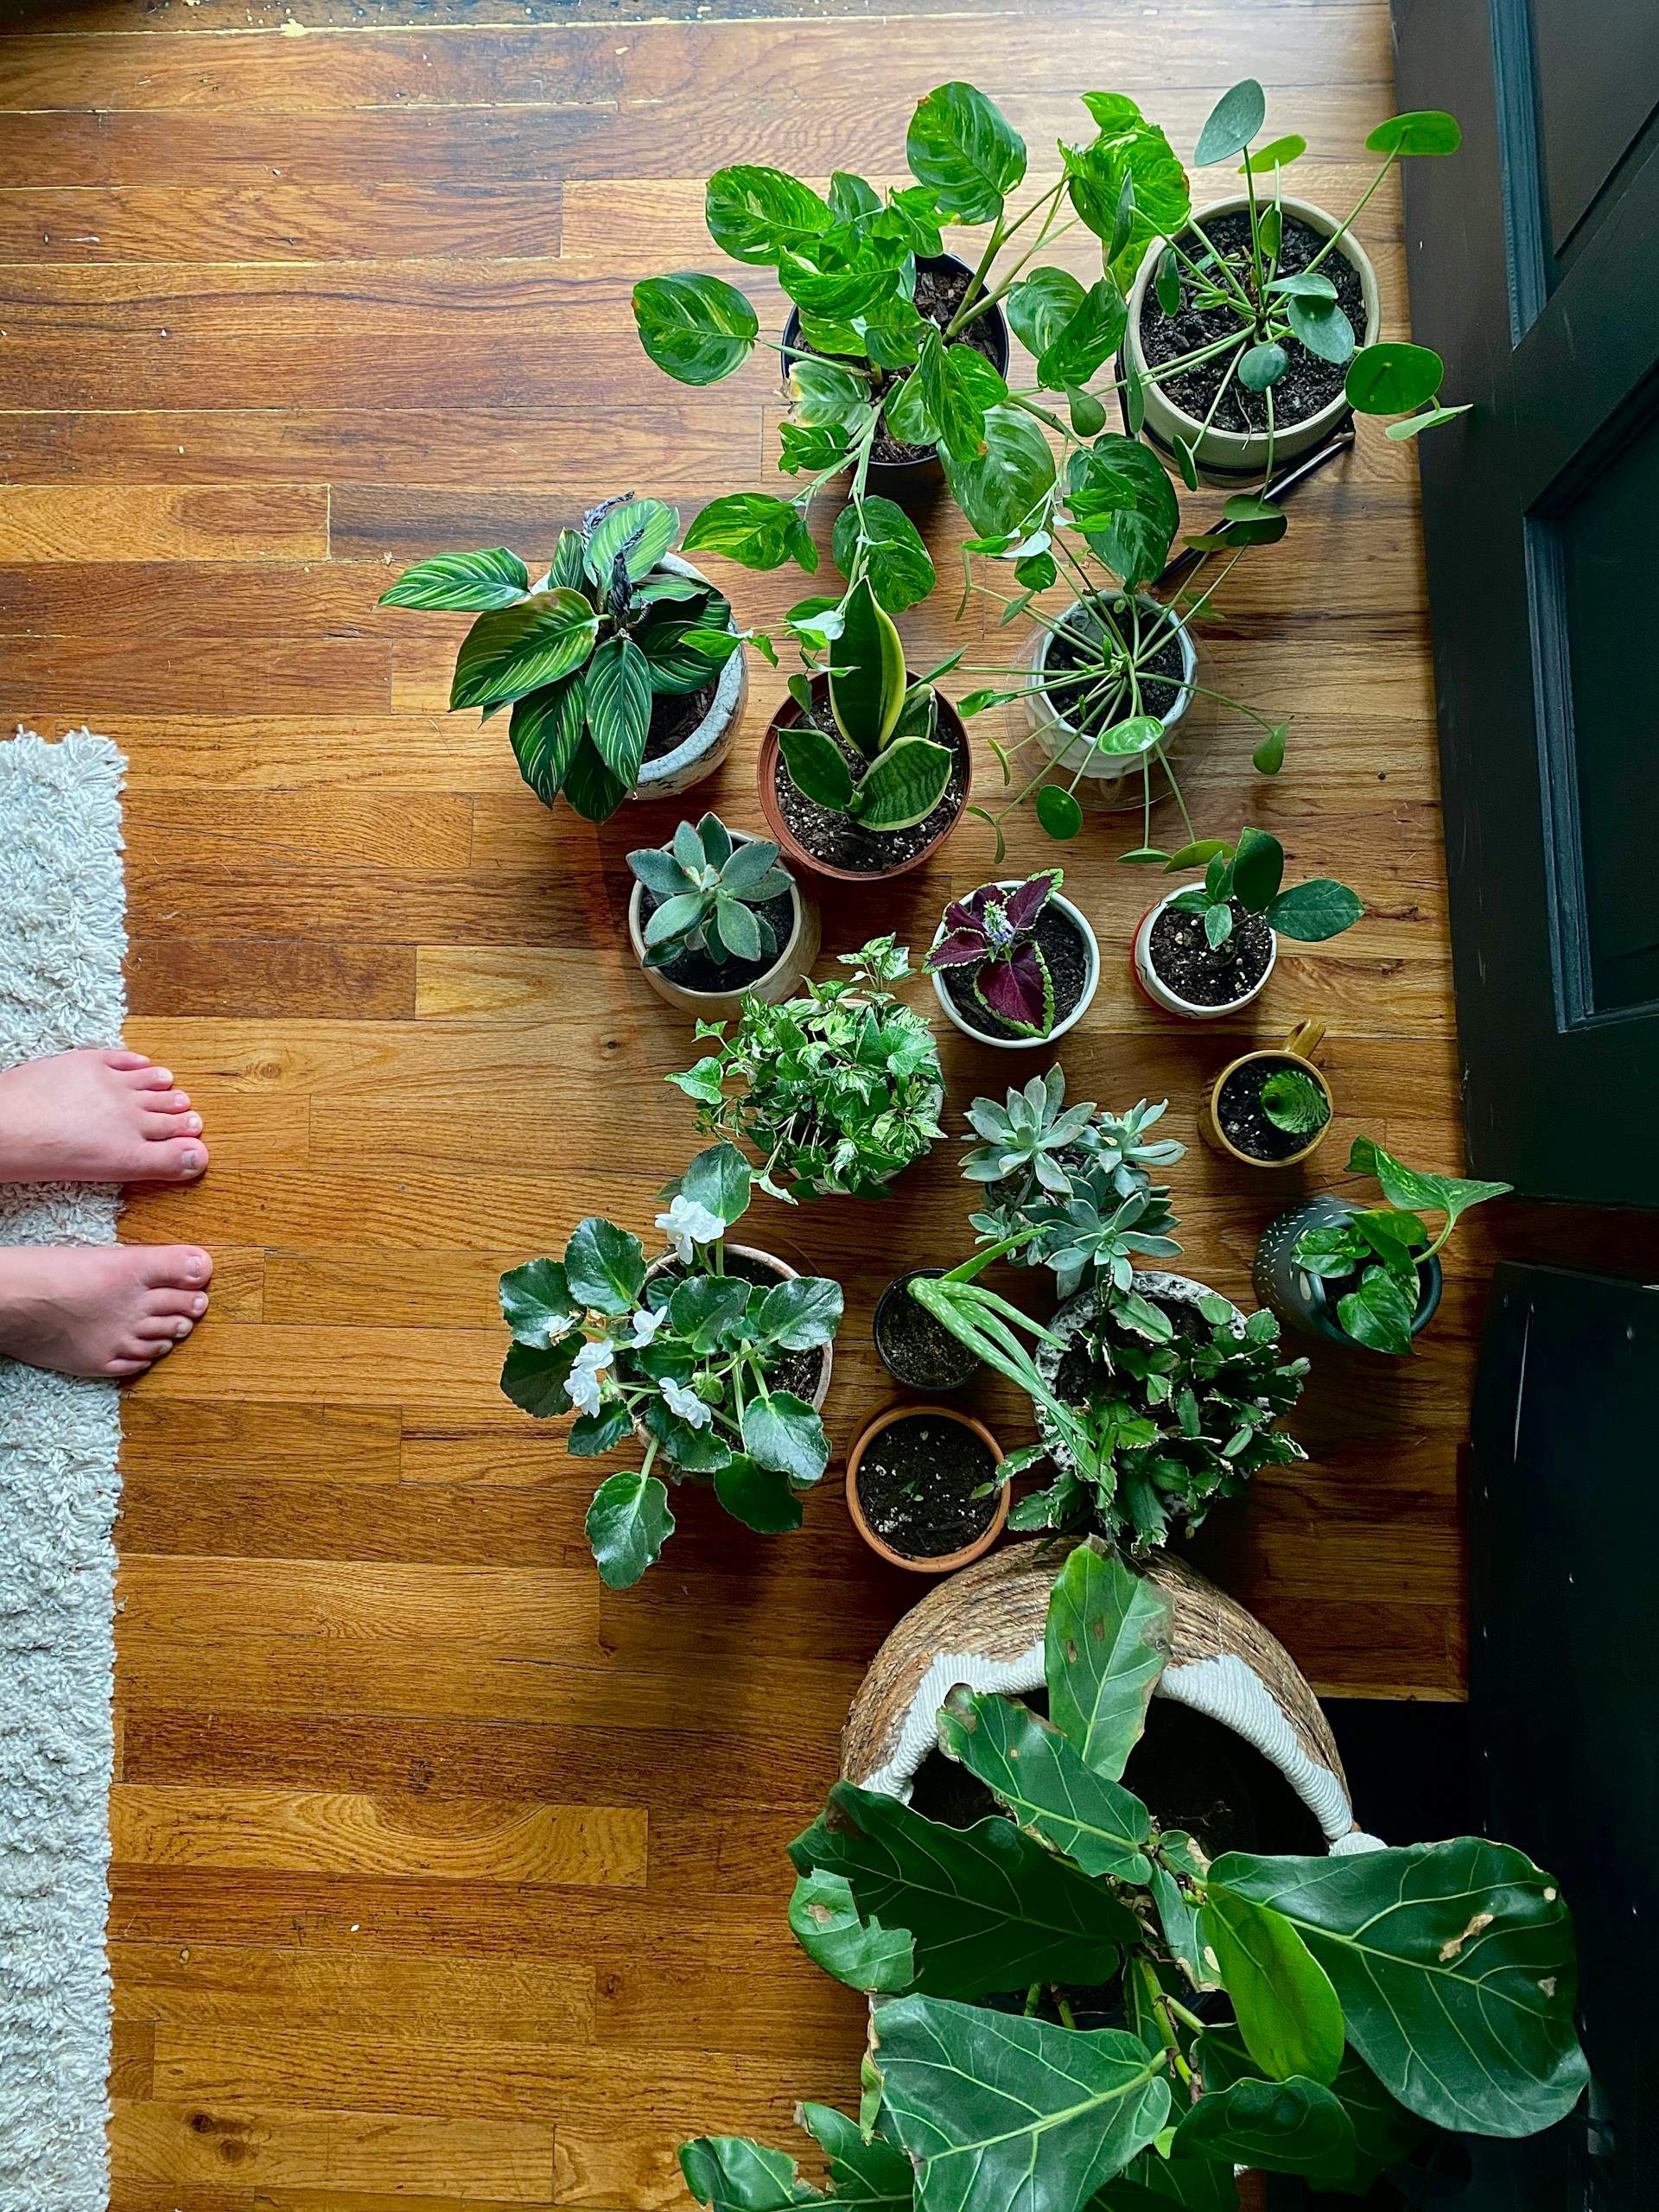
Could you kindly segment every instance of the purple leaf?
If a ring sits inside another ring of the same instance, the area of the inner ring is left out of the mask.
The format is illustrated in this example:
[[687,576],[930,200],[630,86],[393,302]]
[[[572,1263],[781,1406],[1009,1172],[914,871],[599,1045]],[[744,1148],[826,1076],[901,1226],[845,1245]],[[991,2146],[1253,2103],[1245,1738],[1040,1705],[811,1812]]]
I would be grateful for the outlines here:
[[1011,1026],[1038,1034],[1046,1034],[1052,1025],[1052,986],[1046,961],[1034,946],[1027,944],[1017,947],[1006,959],[985,966],[976,982],[976,988],[988,1008]]
[[979,965],[988,958],[988,948],[983,935],[975,931],[958,928],[940,941],[929,954],[927,964],[930,969]]
[[1009,925],[1017,935],[1024,936],[1032,929],[1041,912],[1063,880],[1062,872],[1057,869],[1044,872],[1021,884],[1005,896]]

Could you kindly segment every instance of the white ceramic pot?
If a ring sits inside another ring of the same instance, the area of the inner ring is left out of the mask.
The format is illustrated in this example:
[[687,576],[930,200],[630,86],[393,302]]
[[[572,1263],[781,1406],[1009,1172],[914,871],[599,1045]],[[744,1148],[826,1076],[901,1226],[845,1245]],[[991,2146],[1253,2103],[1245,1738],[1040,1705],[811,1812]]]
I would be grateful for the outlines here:
[[[1085,975],[1083,990],[1077,1005],[1043,1037],[1003,1037],[989,1034],[966,1020],[950,998],[941,975],[934,972],[931,978],[939,1005],[953,1025],[975,1042],[995,1049],[1021,1050],[1050,1046],[1075,1026],[1089,1007],[1098,987],[1100,969],[1098,943],[1090,922],[1076,904],[1057,891],[1051,894],[1052,903],[1071,919],[1082,936],[1085,957]],[[1024,879],[1006,879],[998,880],[999,890],[1014,891]],[[946,931],[942,919],[931,941],[936,947]]]
[[[747,695],[747,649],[741,647],[724,662],[716,680],[714,696],[702,720],[672,751],[645,763],[631,797],[648,800],[678,795],[707,778],[721,764],[732,745]],[[711,582],[697,568],[671,552],[664,555],[657,565],[664,570],[706,583]]]
[[1268,964],[1258,982],[1238,998],[1220,1006],[1203,1006],[1186,1000],[1170,988],[1157,974],[1151,957],[1152,931],[1159,916],[1184,887],[1178,886],[1144,914],[1133,941],[1132,960],[1136,977],[1146,994],[1161,1008],[1179,1016],[1197,1020],[1219,1020],[1232,1015],[1254,1001],[1263,989],[1276,964],[1277,934],[1269,931],[1271,943]]
[[[1142,771],[1145,755],[1116,755],[1100,752],[1088,736],[1077,731],[1052,704],[1050,693],[1028,693],[1025,702],[1028,725],[1041,750],[1065,772],[1082,772],[1081,792],[1116,798],[1125,778]],[[1047,675],[1048,655],[1055,638],[1047,627],[1038,627],[1027,664],[1039,679]],[[1188,627],[1183,624],[1177,632],[1181,652],[1181,683],[1189,688],[1196,678],[1197,654]],[[1160,718],[1166,735],[1165,751],[1185,713],[1192,694],[1182,689],[1169,712]],[[1137,602],[1143,613],[1163,618],[1168,611],[1144,594]],[[1083,615],[1082,602],[1073,602],[1058,620],[1066,625]]]
[[[795,994],[810,971],[821,944],[819,911],[791,874],[791,928],[777,959],[749,984],[736,991],[699,991],[677,983],[662,969],[647,964],[643,932],[644,885],[635,880],[626,911],[630,941],[648,985],[666,1002],[696,1017],[714,1021],[737,1018],[746,996],[779,1004]],[[753,842],[751,833],[734,830],[730,833],[734,844]]]
[[[1268,466],[1269,441],[1265,432],[1242,433],[1205,425],[1170,400],[1157,383],[1140,346],[1141,306],[1155,276],[1163,241],[1154,241],[1144,257],[1130,290],[1125,344],[1128,359],[1145,378],[1145,419],[1147,429],[1168,449],[1178,435],[1190,445],[1196,439],[1195,459],[1199,474],[1219,483],[1260,478]],[[1274,428],[1271,457],[1275,467],[1315,448],[1336,429],[1349,410],[1340,391],[1326,406],[1300,422]],[[1380,328],[1380,297],[1375,269],[1351,231],[1335,250],[1352,264],[1360,280],[1364,312],[1363,346],[1376,342]],[[1339,228],[1338,219],[1313,204],[1287,198],[1281,202],[1286,216],[1296,216],[1327,238]],[[1241,193],[1225,197],[1197,212],[1194,223],[1248,207],[1248,197]]]

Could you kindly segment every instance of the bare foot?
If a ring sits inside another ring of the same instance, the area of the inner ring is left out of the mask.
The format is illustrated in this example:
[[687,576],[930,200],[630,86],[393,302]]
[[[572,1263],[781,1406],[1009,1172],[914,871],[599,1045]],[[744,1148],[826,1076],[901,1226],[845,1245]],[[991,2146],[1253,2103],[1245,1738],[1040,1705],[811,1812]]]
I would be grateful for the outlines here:
[[74,1376],[124,1378],[139,1374],[188,1335],[207,1308],[212,1257],[200,1247],[182,1246],[0,1248],[0,1355]]
[[118,1049],[85,1048],[29,1062],[0,1071],[0,1182],[185,1182],[204,1172],[209,1156],[200,1136],[202,1122],[168,1070],[152,1065],[143,1055]]

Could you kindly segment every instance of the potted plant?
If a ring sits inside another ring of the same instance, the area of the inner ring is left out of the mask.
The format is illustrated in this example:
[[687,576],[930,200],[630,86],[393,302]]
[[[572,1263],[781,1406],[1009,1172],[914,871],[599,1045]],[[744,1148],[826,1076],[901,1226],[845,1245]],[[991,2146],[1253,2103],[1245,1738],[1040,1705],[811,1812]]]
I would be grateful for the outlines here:
[[804,867],[842,882],[880,880],[918,867],[955,825],[967,800],[972,761],[961,719],[928,679],[911,680],[897,630],[875,598],[868,576],[861,576],[836,610],[830,669],[791,679],[790,697],[773,717],[760,748],[757,774],[761,810],[777,842]]
[[675,1527],[664,1479],[709,1483],[727,1511],[751,1529],[779,1534],[802,1525],[800,1495],[823,1475],[830,1449],[818,1412],[827,1391],[843,1299],[833,1281],[801,1275],[770,1254],[726,1239],[750,1204],[752,1170],[735,1147],[721,1142],[699,1154],[664,1194],[670,1203],[656,1217],[669,1249],[648,1266],[639,1238],[599,1217],[578,1224],[559,1260],[541,1257],[502,1275],[501,1311],[512,1333],[500,1385],[512,1402],[543,1420],[576,1414],[566,1443],[573,1457],[602,1457],[632,1438],[644,1449],[640,1465],[612,1474],[599,1484],[587,1517],[587,1534],[601,1577],[611,1588],[630,1587],[654,1563]]
[[906,1389],[931,1393],[957,1389],[971,1380],[980,1366],[976,1357],[929,1315],[907,1294],[912,1281],[943,1274],[942,1268],[925,1268],[906,1271],[888,1283],[879,1298],[873,1315],[872,1335],[876,1354],[888,1374]]
[[1301,1164],[1320,1146],[1328,1130],[1334,1107],[1329,1084],[1316,1061],[1326,1026],[1318,1018],[1299,1023],[1279,1046],[1255,1050],[1232,1059],[1215,1078],[1200,1109],[1198,1126],[1203,1140],[1220,1155],[1254,1168],[1282,1169]]
[[677,510],[657,501],[628,497],[592,509],[578,529],[562,531],[550,569],[533,583],[526,563],[505,549],[441,556],[408,569],[379,602],[401,607],[470,611],[478,614],[458,654],[449,708],[481,707],[486,717],[510,705],[509,739],[525,783],[550,807],[561,794],[577,812],[594,823],[608,818],[628,796],[675,796],[710,774],[728,752],[746,696],[746,668],[727,601],[699,571],[670,550],[680,527]]
[[773,1002],[788,997],[808,976],[821,942],[817,911],[779,861],[777,845],[728,827],[711,811],[697,823],[681,822],[670,845],[632,851],[626,858],[636,880],[627,906],[630,939],[649,984],[667,1002],[711,1020],[738,1015],[746,993]]
[[1004,1454],[991,1431],[974,1417],[946,1406],[908,1403],[889,1408],[866,1426],[849,1456],[846,1484],[849,1515],[864,1541],[886,1562],[912,1572],[931,1574],[951,1573],[982,1556],[996,1540],[1007,1519],[1009,1494],[999,1474]]
[[895,998],[889,987],[908,972],[908,954],[887,936],[839,958],[849,976],[806,987],[804,995],[777,1007],[749,997],[728,1036],[721,1026],[699,1023],[697,1034],[717,1039],[717,1047],[688,1070],[668,1077],[697,1103],[700,1129],[753,1143],[762,1156],[759,1186],[785,1201],[833,1195],[881,1198],[894,1177],[925,1155],[938,1135],[944,1084],[926,1021]]
[[1405,416],[1387,435],[1406,437],[1467,410],[1435,405],[1445,367],[1430,348],[1379,340],[1380,302],[1376,274],[1351,226],[1398,158],[1454,153],[1461,135],[1451,115],[1427,111],[1396,116],[1377,126],[1365,143],[1382,158],[1376,175],[1344,219],[1283,194],[1283,172],[1307,149],[1305,138],[1291,134],[1251,151],[1266,117],[1261,85],[1248,79],[1224,94],[1201,130],[1192,161],[1200,168],[1240,157],[1243,188],[1167,230],[1160,249],[1145,257],[1128,292],[1124,372],[1142,391],[1147,430],[1175,457],[1185,480],[1267,479],[1280,464],[1322,443],[1349,411]]
[[1055,1040],[1076,1025],[1092,1001],[1099,980],[1098,944],[1082,910],[1059,894],[1064,873],[1056,868],[1027,880],[988,883],[946,907],[925,963],[941,1007],[955,1026],[974,1039],[1004,1050]]
[[[1406,1355],[1438,1307],[1442,1287],[1439,1254],[1461,1215],[1473,1205],[1509,1193],[1509,1184],[1443,1176],[1409,1169],[1367,1137],[1354,1141],[1347,1172],[1371,1175],[1380,1183],[1387,1205],[1360,1210],[1329,1192],[1277,1217],[1259,1242],[1253,1273],[1257,1294],[1283,1320],[1311,1335],[1388,1354]],[[1432,1237],[1421,1215],[1426,1211],[1444,1214],[1440,1232]]]
[[1358,897],[1335,880],[1323,878],[1282,888],[1285,855],[1276,837],[1247,824],[1233,846],[1215,840],[1198,842],[1169,858],[1166,870],[1203,864],[1204,883],[1168,893],[1143,915],[1133,942],[1134,974],[1152,1002],[1167,1012],[1192,1020],[1216,1020],[1240,1011],[1259,995],[1274,968],[1279,935],[1303,943],[1325,941],[1351,927],[1364,912]]
[[810,2188],[784,2154],[741,2139],[705,2137],[682,2146],[681,2165],[693,2193],[711,2208],[891,2202],[927,2212],[1020,2205],[1080,2212],[1093,2204],[1230,2205],[1238,2166],[1284,2171],[1356,2196],[1442,2130],[1525,2138],[1571,2112],[1590,2076],[1574,2031],[1576,1960],[1569,1910],[1555,1881],[1514,1847],[1478,1838],[1305,1857],[1233,1848],[1215,1855],[1135,1792],[1128,1777],[1170,1646],[1167,1606],[1121,1561],[1083,1546],[1072,1552],[1053,1587],[1046,1639],[1046,1718],[995,1689],[935,1688],[937,1745],[990,1811],[967,1827],[846,1781],[834,1786],[824,1814],[789,1847],[798,1878],[788,1917],[798,1942],[827,1974],[872,1999],[862,2123],[816,2105],[799,2115],[829,2158],[828,2192]]
[[[1173,1164],[1185,1153],[1179,1140],[1148,1135],[1166,1111],[1166,1102],[1138,1103],[1123,1116],[1099,1109],[1092,1100],[1065,1104],[1065,1071],[1058,1065],[1020,1088],[1010,1086],[1001,1104],[985,1096],[974,1099],[966,1116],[976,1139],[962,1160],[962,1175],[980,1188],[982,1205],[969,1218],[982,1242],[1008,1245],[1011,1260],[1033,1266],[1046,1263],[1041,1240],[1021,1240],[1021,1232],[1033,1225],[1057,1226],[1066,1210],[1084,1200],[1099,1217],[1109,1217],[1130,1198],[1146,1200],[1135,1218],[1147,1235],[1173,1224],[1166,1186],[1154,1185],[1149,1170]],[[1083,1279],[1082,1265],[1062,1279],[1063,1294],[1070,1294]],[[1156,1249],[1166,1257],[1179,1249],[1171,1243]]]

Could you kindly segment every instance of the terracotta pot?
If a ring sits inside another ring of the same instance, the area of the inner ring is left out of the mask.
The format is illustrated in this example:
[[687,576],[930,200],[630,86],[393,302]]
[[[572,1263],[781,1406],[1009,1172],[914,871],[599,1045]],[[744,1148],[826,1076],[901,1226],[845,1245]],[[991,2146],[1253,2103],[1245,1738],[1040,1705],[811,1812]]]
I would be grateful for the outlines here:
[[[996,1036],[979,1027],[960,1011],[946,989],[942,974],[934,971],[931,977],[938,1001],[950,1021],[973,1041],[993,1049],[1025,1050],[1050,1047],[1078,1022],[1090,1007],[1098,988],[1100,968],[1098,941],[1086,917],[1073,902],[1057,891],[1051,894],[1051,904],[1067,913],[1082,938],[1085,960],[1085,980],[1077,1005],[1043,1036]],[[1023,879],[1003,879],[997,885],[1004,892],[1014,889]],[[937,946],[946,931],[942,919],[931,942]]]
[[[776,778],[780,766],[779,732],[800,719],[794,700],[786,697],[771,720],[760,747],[757,768],[758,794],[769,835],[791,861],[826,879],[848,883],[874,883],[902,875],[923,865],[956,827],[971,794],[972,755],[965,728],[954,706],[940,694],[938,700],[939,723],[946,741],[959,750],[964,766],[963,786],[957,810],[928,842],[912,857],[878,870],[846,869],[820,859],[798,840],[785,821],[776,794]],[[819,674],[811,679],[814,704],[828,701],[828,677]]]
[[[1052,704],[1051,693],[1028,693],[1025,702],[1027,722],[1037,744],[1063,773],[1082,772],[1078,796],[1116,801],[1126,778],[1141,773],[1147,762],[1145,754],[1114,755],[1099,752],[1088,736],[1077,731]],[[1033,677],[1045,678],[1054,636],[1052,630],[1039,626],[1028,660]],[[1160,718],[1165,734],[1161,747],[1166,755],[1192,696],[1190,689],[1181,690],[1169,711]],[[1184,624],[1177,632],[1182,662],[1181,682],[1190,687],[1195,680],[1198,658],[1190,629]],[[1146,615],[1161,618],[1169,611],[1147,594],[1140,594],[1136,603]],[[1067,626],[1083,615],[1082,602],[1074,601],[1058,620]]]
[[[1144,257],[1129,293],[1124,346],[1127,360],[1144,377],[1145,427],[1155,442],[1170,450],[1177,435],[1191,446],[1196,439],[1195,462],[1200,476],[1220,484],[1261,478],[1268,464],[1268,442],[1265,432],[1243,433],[1205,425],[1166,396],[1141,350],[1140,327],[1142,306],[1155,276],[1163,241],[1154,240]],[[1350,410],[1340,391],[1324,408],[1300,422],[1275,428],[1271,451],[1275,467],[1317,448],[1344,422]],[[1366,322],[1358,346],[1374,344],[1380,330],[1380,296],[1375,270],[1359,242],[1349,232],[1336,250],[1351,264],[1359,276]],[[1327,238],[1339,227],[1338,219],[1313,203],[1286,198],[1281,202],[1286,215],[1298,217]],[[1235,193],[1194,213],[1192,224],[1249,207],[1248,196]]]
[[[747,648],[741,647],[722,664],[709,707],[702,720],[673,750],[644,764],[630,798],[651,801],[679,794],[703,780],[720,766],[731,748],[747,696]],[[692,564],[672,553],[664,555],[656,565],[665,571],[707,583],[711,581]]]
[[1258,982],[1237,998],[1221,1006],[1202,1006],[1185,999],[1164,982],[1154,966],[1151,951],[1152,931],[1159,915],[1184,887],[1176,887],[1146,912],[1137,927],[1131,948],[1131,968],[1135,979],[1146,996],[1159,1008],[1184,1019],[1197,1020],[1221,1020],[1236,1014],[1259,997],[1276,966],[1277,935],[1270,931],[1272,941],[1268,965]]
[[[647,964],[642,925],[645,886],[635,880],[626,912],[631,944],[648,985],[668,1003],[695,1016],[712,1021],[736,1018],[747,996],[778,1004],[795,994],[810,971],[822,942],[817,907],[790,877],[792,923],[790,933],[773,963],[740,990],[709,991],[694,989],[676,982],[664,969]],[[734,844],[753,842],[750,833],[731,830]]]
[[[1200,1138],[1217,1154],[1256,1170],[1270,1172],[1294,1167],[1310,1157],[1324,1141],[1332,1125],[1335,1103],[1327,1078],[1316,1062],[1327,1027],[1322,1018],[1315,1017],[1297,1023],[1279,1046],[1256,1049],[1234,1058],[1217,1075],[1204,1101],[1197,1121]],[[1241,1069],[1257,1061],[1294,1064],[1317,1084],[1325,1101],[1327,1120],[1299,1150],[1273,1160],[1261,1160],[1243,1151],[1226,1135],[1220,1121],[1220,1101],[1224,1085]]]
[[891,1407],[868,1425],[855,1442],[847,1461],[846,1491],[849,1515],[861,1538],[880,1558],[905,1571],[933,1576],[949,1574],[980,1558],[995,1543],[1006,1523],[1010,1503],[1009,1489],[1005,1484],[999,1491],[993,1516],[985,1531],[971,1543],[950,1554],[925,1559],[911,1558],[893,1549],[871,1529],[857,1495],[857,1475],[866,1449],[875,1436],[892,1424],[919,1414],[957,1424],[972,1431],[989,1449],[1000,1466],[1005,1456],[993,1433],[977,1419],[950,1407],[926,1402],[911,1402]]

